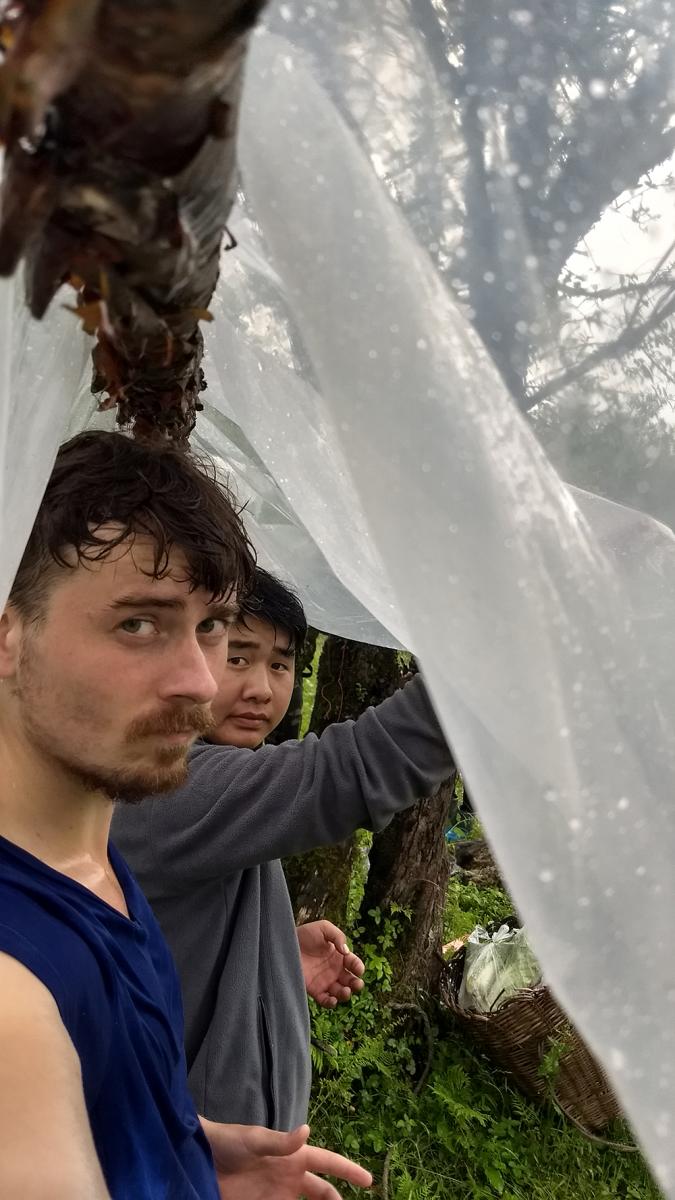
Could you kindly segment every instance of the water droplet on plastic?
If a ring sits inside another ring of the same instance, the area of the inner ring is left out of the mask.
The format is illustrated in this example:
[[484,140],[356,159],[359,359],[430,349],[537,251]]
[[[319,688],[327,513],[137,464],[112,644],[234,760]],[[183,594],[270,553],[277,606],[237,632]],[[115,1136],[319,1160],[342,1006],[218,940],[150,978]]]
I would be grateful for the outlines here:
[[527,9],[514,9],[509,14],[509,18],[512,23],[518,27],[523,28],[529,27],[533,21],[533,15],[531,11]]
[[606,82],[598,77],[589,81],[589,94],[594,98],[604,98],[608,93],[608,88]]

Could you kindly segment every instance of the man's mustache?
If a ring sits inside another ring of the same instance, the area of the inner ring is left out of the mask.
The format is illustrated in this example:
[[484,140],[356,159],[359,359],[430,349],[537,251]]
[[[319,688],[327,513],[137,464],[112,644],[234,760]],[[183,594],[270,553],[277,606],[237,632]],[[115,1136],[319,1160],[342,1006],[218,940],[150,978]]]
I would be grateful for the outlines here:
[[140,718],[133,722],[128,731],[128,739],[133,741],[154,735],[192,733],[199,735],[204,735],[212,731],[216,726],[210,708],[196,707],[189,709],[185,708],[167,711],[151,717]]

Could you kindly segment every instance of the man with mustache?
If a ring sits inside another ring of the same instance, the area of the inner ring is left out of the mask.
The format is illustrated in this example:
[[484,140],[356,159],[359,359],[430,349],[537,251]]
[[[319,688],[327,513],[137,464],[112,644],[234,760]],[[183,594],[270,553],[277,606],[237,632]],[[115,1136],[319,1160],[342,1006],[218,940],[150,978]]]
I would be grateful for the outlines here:
[[339,1200],[337,1192],[314,1172],[328,1172],[367,1187],[371,1177],[339,1156],[306,1145],[308,1129],[281,1136],[268,1130],[227,1127],[198,1116],[187,1087],[180,988],[173,961],[146,900],[108,836],[114,798],[127,802],[178,787],[186,778],[188,752],[197,735],[207,733],[239,590],[247,590],[254,566],[243,527],[226,491],[188,455],[161,445],[142,445],[120,434],[88,433],[71,440],[60,451],[0,622],[0,1121],[0,1196],[25,1200],[219,1200]]
[[[200,1111],[215,1119],[290,1129],[306,1120],[311,1078],[306,987],[320,1003],[333,1004],[360,990],[362,965],[333,926],[318,922],[297,931],[280,858],[347,838],[359,827],[382,829],[396,812],[435,792],[453,770],[452,758],[420,677],[358,719],[331,726],[323,734],[276,746],[260,744],[285,715],[293,689],[295,657],[306,635],[306,618],[298,599],[279,581],[258,568],[253,587],[230,634],[228,665],[213,705],[216,729],[192,751],[187,784],[172,795],[116,810],[112,835],[131,863],[166,935],[179,968],[186,1014],[186,1052],[191,1090]],[[228,1036],[234,1025],[239,1037]]]

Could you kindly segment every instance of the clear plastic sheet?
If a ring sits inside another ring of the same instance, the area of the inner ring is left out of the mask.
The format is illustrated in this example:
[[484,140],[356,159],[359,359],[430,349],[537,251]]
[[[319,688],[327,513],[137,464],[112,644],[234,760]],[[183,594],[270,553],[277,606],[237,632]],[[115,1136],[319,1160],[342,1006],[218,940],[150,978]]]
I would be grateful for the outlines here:
[[[224,259],[205,364],[209,387],[196,438],[231,470],[265,560],[299,587],[315,623],[331,631],[414,649],[547,979],[606,1068],[667,1195],[675,1198],[675,962],[670,931],[675,900],[674,582],[675,455],[669,433],[669,274],[673,223],[670,13],[663,2],[620,6],[555,4],[549,17],[532,4],[482,6],[402,0],[291,3],[272,5],[267,29],[254,39],[240,138],[244,195],[233,227],[241,245]],[[11,427],[3,446],[3,583],[6,587],[74,393],[83,341],[52,312],[42,346],[4,368],[0,415]],[[528,144],[542,128],[560,141],[560,157],[529,175],[517,165],[519,125]],[[18,481],[17,454],[41,449]],[[1,322],[4,352],[23,343]],[[539,402],[525,418],[523,385]],[[461,91],[471,56],[476,80]],[[71,424],[89,416],[84,396]],[[5,321],[16,319],[2,292]]]
[[89,389],[90,370],[89,365],[90,346],[73,326],[72,315],[64,310],[58,299],[45,323],[37,323],[30,318],[24,305],[21,277],[0,281],[0,535],[2,550],[0,569],[0,600],[3,605],[33,521],[40,496],[50,472],[58,446],[70,426],[78,429],[87,419],[93,405]]

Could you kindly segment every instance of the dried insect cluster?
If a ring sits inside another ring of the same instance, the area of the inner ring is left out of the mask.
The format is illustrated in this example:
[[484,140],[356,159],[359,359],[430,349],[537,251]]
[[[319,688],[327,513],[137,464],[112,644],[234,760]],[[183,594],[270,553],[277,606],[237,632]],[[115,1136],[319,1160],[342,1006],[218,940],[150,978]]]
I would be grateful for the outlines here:
[[118,420],[140,435],[188,440],[203,389],[201,320],[208,319],[208,306],[217,280],[221,242],[236,187],[235,134],[248,36],[266,0],[20,0],[0,6],[0,138],[6,150],[0,197],[0,274],[8,275],[25,259],[28,304],[33,315],[41,317],[64,281],[78,292],[74,309],[86,330],[95,335],[93,391],[102,395],[102,407],[118,407]]

